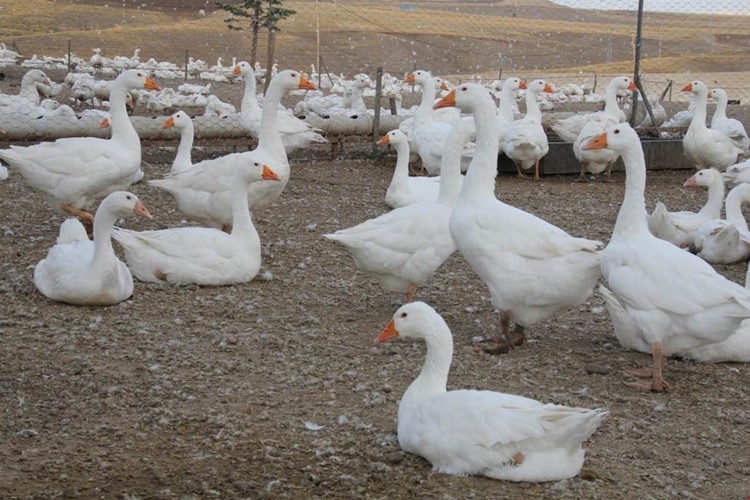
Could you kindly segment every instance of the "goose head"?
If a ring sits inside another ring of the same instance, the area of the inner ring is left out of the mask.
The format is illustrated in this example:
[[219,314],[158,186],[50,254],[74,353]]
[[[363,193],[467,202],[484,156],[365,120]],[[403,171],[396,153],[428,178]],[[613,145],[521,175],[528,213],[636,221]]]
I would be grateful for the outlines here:
[[240,181],[248,183],[262,180],[275,181],[279,181],[280,179],[275,171],[273,170],[267,165],[257,161],[253,161],[238,167],[235,174],[236,178]]
[[435,320],[440,317],[436,311],[426,303],[417,301],[405,304],[398,309],[389,323],[376,338],[374,342],[378,344],[398,337],[424,339],[433,336],[437,333],[434,327]]
[[436,89],[438,89],[442,91],[448,91],[451,89],[450,88],[445,80],[440,77],[432,77]]
[[695,80],[685,85],[681,90],[684,92],[691,92],[699,96],[707,96],[708,90],[706,85],[701,81]]
[[377,143],[382,145],[386,144],[397,144],[406,143],[407,141],[406,135],[398,129],[394,129],[385,134]]
[[539,79],[534,80],[527,84],[528,91],[534,93],[538,93],[542,92],[549,93],[553,93],[554,91],[552,87],[543,80]]
[[512,91],[523,90],[528,88],[525,81],[520,79],[516,77],[508,77],[502,84],[502,88],[505,89],[506,87]]
[[123,217],[134,214],[143,218],[151,219],[152,217],[145,205],[139,200],[137,196],[129,192],[121,191],[115,191],[107,196],[100,205],[99,210],[103,209],[109,211],[118,217]]
[[277,73],[270,82],[269,89],[274,86],[279,87],[286,91],[301,89],[302,90],[317,90],[317,86],[305,78],[300,72],[293,70],[285,70]]
[[619,91],[620,90],[636,91],[637,89],[634,82],[630,77],[622,76],[613,78],[608,85]]
[[407,76],[403,81],[404,83],[411,84],[419,84],[423,85],[432,78],[430,72],[423,70],[417,70]]
[[52,86],[51,81],[44,72],[38,69],[33,69],[24,74],[22,78],[22,85],[41,84]]
[[115,80],[116,84],[122,85],[128,89],[145,89],[158,91],[160,88],[158,84],[154,81],[146,71],[138,69],[132,69],[122,72]]
[[581,147],[582,150],[609,149],[619,154],[633,147],[640,147],[640,140],[637,134],[628,123],[620,123],[610,127],[605,131],[584,143]]
[[252,67],[247,61],[242,61],[236,64],[231,72],[234,77],[241,76],[244,78],[248,78],[249,77],[254,79],[255,75],[254,71]]
[[716,89],[712,89],[708,94],[708,97],[712,98],[712,99],[728,101],[728,96],[725,90],[720,88],[714,88]]
[[162,126],[162,128],[170,128],[174,127],[180,130],[193,123],[190,118],[184,111],[178,111],[172,115],[166,120]]
[[713,168],[706,168],[708,169],[703,169],[697,172],[683,183],[683,187],[708,187],[715,184],[723,182],[720,172]]
[[494,107],[494,102],[487,89],[481,85],[476,83],[469,82],[460,85],[455,89],[450,92],[433,106],[434,109],[453,106],[458,107],[462,112],[470,113],[484,106],[490,106]]

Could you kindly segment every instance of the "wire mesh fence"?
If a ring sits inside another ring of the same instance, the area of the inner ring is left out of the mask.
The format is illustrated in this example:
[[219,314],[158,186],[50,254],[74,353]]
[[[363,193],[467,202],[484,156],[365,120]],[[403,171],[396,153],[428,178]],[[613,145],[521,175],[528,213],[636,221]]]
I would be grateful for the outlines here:
[[[638,53],[641,83],[650,100],[687,103],[689,95],[679,91],[688,80],[703,79],[710,86],[724,87],[733,103],[750,104],[750,5],[744,0],[719,0],[710,3],[690,0],[643,0],[642,33],[637,38],[639,0],[508,0],[496,2],[418,1],[389,2],[290,0],[283,3],[296,13],[282,22],[276,37],[274,58],[267,60],[267,38],[261,33],[257,49],[259,85],[265,72],[288,67],[304,70],[329,93],[336,93],[345,101],[355,74],[364,73],[372,77],[379,66],[396,81],[415,68],[426,69],[455,83],[471,79],[493,86],[505,76],[544,77],[559,88],[580,88],[586,95],[601,93],[611,77],[621,74],[633,75]],[[0,89],[7,94],[22,94],[22,76],[34,69],[47,73],[50,83],[35,83],[40,98],[0,113],[0,126],[14,136],[43,137],[56,135],[99,134],[100,112],[107,98],[96,94],[97,80],[110,80],[128,66],[145,69],[164,82],[161,93],[134,93],[135,114],[165,116],[181,108],[208,121],[195,133],[245,137],[248,132],[230,110],[238,114],[244,88],[241,79],[232,79],[232,67],[250,56],[250,31],[228,31],[224,22],[227,13],[201,0],[178,2],[145,1],[114,7],[91,1],[82,17],[79,3],[56,6],[51,26],[27,24],[39,0],[10,3],[0,21],[0,69],[5,77]],[[403,107],[416,102],[411,87],[383,89],[387,99],[401,93]],[[560,101],[583,102],[577,90],[571,93],[560,92]],[[371,107],[374,86],[362,90]],[[158,131],[158,137],[177,137],[174,131]],[[286,103],[290,109],[303,97],[297,95]],[[210,115],[222,117],[214,131]]]

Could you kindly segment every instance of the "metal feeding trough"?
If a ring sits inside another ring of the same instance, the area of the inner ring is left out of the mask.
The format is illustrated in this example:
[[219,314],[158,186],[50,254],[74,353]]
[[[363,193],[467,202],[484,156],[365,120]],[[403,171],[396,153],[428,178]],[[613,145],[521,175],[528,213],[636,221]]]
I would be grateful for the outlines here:
[[[643,147],[647,169],[652,170],[677,169],[694,169],[695,167],[689,163],[683,152],[682,139],[668,139],[642,138],[641,142]],[[569,142],[551,141],[549,145],[549,153],[540,161],[540,174],[545,175],[580,174],[580,164],[573,153],[573,143]],[[498,158],[498,173],[516,173],[516,168],[513,162],[502,153]],[[618,159],[612,171],[621,171],[625,169],[621,159]]]

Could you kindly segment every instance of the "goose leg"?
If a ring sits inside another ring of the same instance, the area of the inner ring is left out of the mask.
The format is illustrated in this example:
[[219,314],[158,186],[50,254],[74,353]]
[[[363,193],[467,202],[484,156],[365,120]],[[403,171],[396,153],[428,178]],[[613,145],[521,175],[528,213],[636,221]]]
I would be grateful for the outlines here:
[[474,350],[478,352],[482,351],[491,354],[503,354],[509,352],[513,345],[511,340],[509,339],[508,334],[511,319],[509,311],[503,311],[501,314],[501,333],[495,337],[483,340],[474,344]]
[[651,381],[628,382],[624,385],[642,390],[648,390],[656,392],[664,392],[670,385],[663,379],[663,370],[666,358],[663,355],[662,344],[659,342],[652,345],[652,349],[653,369],[648,369],[628,370],[627,373],[643,378],[651,378]]
[[417,286],[411,283],[408,287],[406,297],[406,303],[410,303],[413,302],[415,294],[416,294]]
[[521,168],[520,163],[514,161],[514,163],[517,169],[517,173],[518,177],[526,179],[528,177],[522,172]]
[[606,177],[601,181],[609,183],[613,182],[611,179],[611,173],[614,163],[615,162],[608,162],[608,163],[606,171]]
[[512,346],[515,347],[522,345],[526,339],[525,333],[525,329],[522,325],[516,324],[512,333],[509,339]]
[[64,211],[73,215],[79,218],[84,226],[86,230],[88,235],[93,235],[93,230],[94,216],[89,212],[83,210],[77,209],[71,206],[65,202],[60,202],[60,208]]
[[582,162],[581,163],[581,167],[580,171],[579,178],[574,181],[575,182],[589,182],[589,180],[586,176],[586,164]]
[[535,161],[535,173],[533,179],[535,181],[541,180],[540,179],[540,172],[539,174],[540,161],[541,160],[537,159]]

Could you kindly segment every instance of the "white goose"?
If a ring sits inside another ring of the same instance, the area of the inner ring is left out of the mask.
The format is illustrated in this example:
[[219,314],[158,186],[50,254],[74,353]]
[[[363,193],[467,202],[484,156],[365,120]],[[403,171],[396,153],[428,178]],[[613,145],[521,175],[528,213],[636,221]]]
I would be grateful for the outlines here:
[[269,165],[279,177],[279,181],[253,183],[249,190],[250,209],[255,213],[271,205],[279,196],[289,180],[290,168],[285,148],[278,129],[278,115],[277,110],[284,92],[296,89],[313,89],[317,88],[298,72],[291,70],[280,71],[270,83],[264,105],[259,139],[257,148],[251,151],[231,154],[197,163],[190,169],[174,174],[169,174],[162,179],[149,181],[149,184],[164,189],[174,196],[181,211],[187,215],[202,221],[212,227],[229,229],[232,221],[231,187],[233,183],[233,173],[237,166],[253,161]]
[[50,249],[46,258],[40,261],[34,269],[34,283],[41,293],[52,300],[77,305],[112,305],[129,298],[134,290],[132,276],[127,266],[116,257],[111,244],[111,235],[114,224],[118,218],[133,214],[146,218],[151,218],[150,213],[134,194],[118,191],[110,194],[102,201],[97,211],[94,226],[94,241],[89,240],[85,229],[77,219],[68,219],[61,226],[57,244]]
[[376,344],[398,337],[423,339],[427,346],[426,358],[419,375],[405,391],[398,408],[398,441],[403,450],[423,457],[431,463],[434,471],[454,475],[483,475],[495,479],[532,482],[555,481],[576,476],[581,470],[586,454],[581,444],[594,433],[607,413],[599,409],[575,408],[541,402],[520,396],[492,391],[464,390],[447,391],[446,386],[453,354],[453,345],[451,331],[441,316],[430,306],[422,302],[414,302],[401,307],[375,340]]
[[40,103],[41,99],[37,84],[51,85],[51,81],[44,72],[38,69],[32,69],[22,76],[19,94],[4,94],[0,93],[0,106],[8,106],[31,105],[31,109],[35,109]]
[[706,124],[707,114],[707,105],[708,89],[702,81],[693,81],[684,86],[682,91],[695,93],[697,99],[696,108],[687,131],[683,139],[684,152],[688,159],[698,168],[707,168],[714,167],[721,171],[738,162],[738,156],[744,151],[736,145],[731,138],[721,131],[708,128]]
[[693,245],[699,256],[711,264],[729,264],[746,260],[750,255],[750,234],[747,223],[742,212],[742,204],[750,201],[750,184],[743,183],[732,189],[726,198],[725,203],[726,220],[715,219],[704,222],[693,234]]
[[607,88],[605,109],[601,112],[591,115],[589,120],[581,129],[573,144],[574,154],[581,164],[579,180],[586,180],[585,171],[595,175],[606,171],[606,180],[610,179],[612,167],[617,159],[615,153],[609,150],[591,150],[585,151],[581,150],[581,144],[604,131],[610,126],[624,121],[624,114],[617,105],[616,96],[618,91],[624,90],[633,91],[637,90],[633,80],[626,76],[620,76],[611,80]]
[[744,151],[750,150],[750,138],[747,133],[742,122],[734,118],[728,118],[726,112],[728,101],[728,96],[726,90],[719,88],[715,88],[709,92],[708,97],[716,99],[716,108],[711,120],[711,129],[722,132],[730,138],[736,147]]
[[54,209],[81,217],[91,225],[92,215],[82,210],[92,201],[115,191],[126,188],[142,177],[140,139],[127,114],[125,102],[128,90],[139,88],[158,90],[158,86],[143,70],[127,70],[117,77],[113,86],[110,104],[110,121],[112,132],[110,139],[87,137],[66,138],[25,147],[13,146],[5,150],[0,150],[0,158],[19,171],[28,185],[38,192]]
[[750,160],[746,160],[746,161],[729,166],[722,174],[722,178],[727,185],[734,186],[743,183],[750,183]]
[[516,97],[517,91],[527,89],[526,82],[515,77],[509,77],[503,82],[498,105],[496,122],[496,127],[498,138],[499,151],[502,152],[504,147],[507,133],[515,121],[515,116],[514,112],[516,105]]
[[440,177],[409,177],[409,147],[408,140],[405,134],[399,130],[395,129],[387,133],[377,143],[382,145],[389,144],[395,148],[397,155],[397,161],[391,181],[385,195],[385,203],[392,208],[397,208],[420,202],[436,200],[440,189]]
[[260,180],[279,181],[278,176],[267,166],[256,161],[237,167],[233,176],[232,195],[233,223],[231,235],[213,228],[193,227],[146,231],[139,232],[122,229],[115,230],[114,238],[124,247],[126,262],[139,281],[180,285],[191,284],[216,286],[248,282],[258,274],[261,262],[261,246],[259,236],[251,218],[248,200],[248,189],[251,184]]
[[648,229],[657,237],[670,242],[679,247],[684,248],[693,247],[693,234],[701,225],[707,221],[720,218],[725,189],[721,174],[716,170],[711,168],[698,171],[684,183],[682,187],[696,187],[700,186],[708,188],[708,197],[706,203],[699,212],[682,211],[674,212],[669,212],[663,203],[657,202],[653,212],[647,217]]
[[194,138],[194,128],[193,123],[189,116],[183,111],[178,111],[169,117],[161,128],[175,128],[180,131],[180,139],[175,159],[174,158],[170,172],[173,173],[181,172],[189,169],[193,166],[191,154]]
[[689,349],[726,340],[750,314],[750,292],[720,275],[707,263],[698,257],[652,235],[647,227],[645,199],[646,169],[644,156],[637,133],[627,124],[618,124],[583,145],[583,149],[612,148],[622,156],[626,170],[625,194],[610,241],[601,254],[602,273],[609,287],[634,324],[636,333],[650,348],[653,359],[650,382],[629,384],[633,387],[662,391],[668,388],[663,376],[665,348]]
[[[459,199],[450,217],[450,232],[464,258],[489,288],[494,306],[501,311],[502,330],[500,336],[480,347],[489,352],[501,352],[523,342],[525,327],[554,316],[563,310],[580,304],[590,297],[599,274],[599,242],[571,236],[561,229],[533,215],[499,201],[494,194],[498,145],[492,100],[487,90],[476,84],[468,83],[461,85],[440,101],[436,106],[456,106],[464,112],[473,113],[477,130],[477,144],[476,153],[464,181]],[[510,319],[517,323],[513,338],[507,338]]]
[[[304,147],[313,142],[323,143],[329,142],[307,123],[299,119],[286,109],[277,105],[277,126],[287,154]],[[242,76],[245,81],[245,89],[241,105],[240,122],[256,138],[260,136],[260,129],[262,125],[262,109],[258,102],[256,91],[256,80],[253,68],[248,62],[241,61],[233,69],[233,76]],[[267,102],[264,106],[272,104]]]
[[440,192],[436,200],[417,203],[399,208],[353,227],[323,236],[345,245],[354,259],[356,266],[372,275],[386,291],[406,293],[406,302],[412,301],[418,286],[423,284],[455,250],[456,246],[448,230],[449,217],[461,188],[460,159],[462,148],[474,132],[473,119],[463,118],[455,123],[447,139],[442,160]]
[[537,95],[541,92],[553,92],[552,88],[543,80],[535,80],[527,84],[526,97],[526,114],[523,119],[517,120],[513,123],[505,136],[504,149],[505,154],[516,164],[518,176],[525,177],[521,169],[527,170],[534,166],[534,180],[539,180],[539,163],[549,150],[548,140],[542,124],[542,115],[537,102]]

